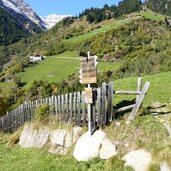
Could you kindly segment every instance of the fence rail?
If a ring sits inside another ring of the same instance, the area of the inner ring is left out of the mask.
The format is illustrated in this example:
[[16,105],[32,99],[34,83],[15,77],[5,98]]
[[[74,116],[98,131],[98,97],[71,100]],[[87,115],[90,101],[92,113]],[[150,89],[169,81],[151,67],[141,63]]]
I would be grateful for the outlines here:
[[[34,120],[35,113],[35,109],[39,106],[44,104],[48,104],[50,108],[50,112],[49,115],[59,116],[57,117],[63,122],[69,122],[75,125],[82,126],[87,126],[88,119],[87,110],[87,105],[85,102],[85,98],[84,91],[82,92],[76,92],[63,95],[54,96],[27,102],[24,103],[14,110],[10,112],[7,112],[7,114],[0,118],[0,131],[7,132],[13,132],[15,131],[22,125],[26,122]],[[93,90],[93,94],[94,102],[92,105],[92,111],[93,115],[92,120],[93,129],[97,128],[95,127],[100,127],[104,125],[111,120],[112,112],[113,108],[112,104],[113,86],[113,82],[108,83],[110,84],[103,83],[101,87],[97,89],[99,90]]]
[[[14,132],[22,125],[26,122],[34,120],[35,116],[35,110],[39,105],[48,104],[50,108],[49,115],[57,116],[61,122],[69,122],[74,125],[83,126],[87,126],[88,118],[87,105],[85,102],[85,96],[84,92],[76,92],[63,95],[54,96],[27,102],[21,105],[13,111],[9,112],[4,116],[0,118],[0,131],[7,132]],[[102,83],[101,87],[93,89],[93,104],[91,104],[91,114],[90,118],[92,130],[93,131],[100,127],[102,127],[111,122],[115,117],[115,113],[121,112],[132,109],[132,111],[128,118],[130,120],[134,119],[141,105],[145,95],[149,87],[150,83],[147,81],[142,89],[142,78],[138,78],[137,91],[113,91],[113,82],[106,83]],[[122,107],[114,110],[113,105],[113,94],[137,95],[135,98],[137,103]]]

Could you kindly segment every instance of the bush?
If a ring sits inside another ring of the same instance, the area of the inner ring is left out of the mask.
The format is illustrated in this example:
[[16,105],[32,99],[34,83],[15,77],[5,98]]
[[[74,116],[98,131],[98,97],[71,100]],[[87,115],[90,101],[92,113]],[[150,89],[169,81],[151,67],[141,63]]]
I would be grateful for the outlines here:
[[41,122],[47,121],[49,115],[50,109],[49,105],[45,104],[43,105],[38,106],[35,110],[35,120]]

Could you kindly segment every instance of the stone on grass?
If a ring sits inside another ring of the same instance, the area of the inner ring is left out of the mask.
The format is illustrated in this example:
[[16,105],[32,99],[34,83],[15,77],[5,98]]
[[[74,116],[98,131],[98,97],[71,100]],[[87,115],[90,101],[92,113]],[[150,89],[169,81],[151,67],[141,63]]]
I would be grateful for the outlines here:
[[100,130],[97,130],[91,137],[88,131],[80,137],[77,142],[74,149],[73,156],[74,156],[76,160],[81,161],[86,161],[90,160],[99,155],[100,148],[103,141],[106,137],[106,134]]
[[171,167],[165,162],[163,162],[160,167],[160,171],[171,171]]
[[144,150],[138,150],[130,152],[123,157],[123,160],[127,162],[125,163],[126,167],[127,165],[132,167],[135,171],[147,171],[150,164],[152,160],[151,154],[148,152]]
[[81,135],[82,131],[82,128],[77,126],[76,125],[73,129],[73,143],[77,143],[76,142]]
[[100,150],[100,158],[103,159],[108,159],[113,156],[117,154],[115,145],[111,142],[112,141],[108,139],[104,139],[102,143],[102,146]]
[[21,134],[19,144],[22,148],[27,148],[32,147],[37,148],[41,148],[45,145],[48,140],[49,134],[49,129],[45,127],[46,128],[42,128],[36,129],[32,126],[31,125],[29,126],[25,126]]
[[68,148],[70,148],[72,145],[72,133],[68,132],[66,135],[65,139],[65,143],[64,146]]
[[64,146],[64,144],[67,132],[66,130],[58,129],[59,130],[55,130],[50,133],[50,141],[53,145],[57,145]]

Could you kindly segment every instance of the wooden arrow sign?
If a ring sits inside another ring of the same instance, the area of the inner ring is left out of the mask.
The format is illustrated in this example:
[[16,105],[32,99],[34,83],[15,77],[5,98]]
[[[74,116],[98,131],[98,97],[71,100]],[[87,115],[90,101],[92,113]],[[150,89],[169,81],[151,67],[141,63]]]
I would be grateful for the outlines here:
[[96,83],[97,81],[96,75],[97,73],[95,65],[94,59],[90,58],[90,62],[89,59],[88,57],[88,63],[86,59],[81,59],[80,65],[82,72],[82,84],[85,84]]

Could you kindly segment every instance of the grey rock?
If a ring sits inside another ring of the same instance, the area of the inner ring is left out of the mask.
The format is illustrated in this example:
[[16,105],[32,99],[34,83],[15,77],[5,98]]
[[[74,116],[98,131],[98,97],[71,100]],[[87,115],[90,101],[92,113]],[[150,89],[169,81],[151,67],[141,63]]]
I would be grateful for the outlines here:
[[74,149],[73,156],[74,156],[76,160],[81,161],[86,161],[90,160],[99,155],[100,148],[104,139],[106,138],[106,134],[100,130],[97,130],[91,137],[88,131],[80,137],[77,142]]
[[29,126],[25,126],[21,134],[19,144],[22,148],[28,148],[30,147],[41,148],[45,145],[48,140],[49,134],[49,129],[45,127],[46,128],[42,128],[36,129],[32,126],[31,125]]
[[50,141],[53,145],[57,145],[64,146],[65,138],[66,138],[67,132],[66,130],[58,129],[59,130],[55,130],[50,133]]
[[123,160],[127,162],[125,163],[126,167],[127,165],[132,167],[135,171],[147,171],[150,164],[152,160],[151,154],[148,152],[144,150],[135,150],[137,151],[132,151],[127,154],[123,157]]
[[108,139],[104,139],[102,143],[102,146],[100,150],[100,158],[103,159],[109,159],[111,157],[116,155],[117,154],[116,150],[116,146],[111,142],[112,141]]

